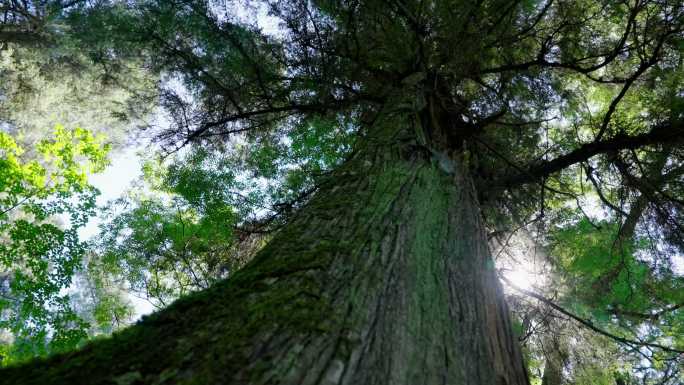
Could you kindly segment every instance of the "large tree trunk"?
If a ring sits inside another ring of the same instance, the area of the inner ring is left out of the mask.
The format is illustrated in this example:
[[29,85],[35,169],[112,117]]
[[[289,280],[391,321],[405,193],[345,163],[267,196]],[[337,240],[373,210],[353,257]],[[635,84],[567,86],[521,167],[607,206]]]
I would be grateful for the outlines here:
[[473,184],[455,159],[436,159],[409,137],[391,140],[365,138],[355,155],[330,177],[315,196],[244,269],[215,287],[183,299],[108,340],[95,342],[80,351],[0,372],[0,382],[4,384],[330,384],[458,384],[515,385],[528,383],[520,352],[511,330],[508,313],[489,253]]

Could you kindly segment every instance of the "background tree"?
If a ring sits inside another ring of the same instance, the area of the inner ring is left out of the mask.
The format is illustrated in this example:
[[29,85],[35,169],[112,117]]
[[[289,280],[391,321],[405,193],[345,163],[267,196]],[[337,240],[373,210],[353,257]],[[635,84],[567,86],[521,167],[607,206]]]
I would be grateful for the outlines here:
[[[0,7],[0,129],[21,153],[19,160],[35,166],[35,173],[45,167],[48,172],[74,172],[76,165],[58,163],[49,157],[67,156],[67,151],[81,151],[70,140],[94,140],[87,132],[94,133],[99,144],[106,133],[108,146],[118,148],[134,138],[129,137],[133,127],[143,124],[153,106],[150,102],[156,93],[156,77],[131,58],[109,58],[104,64],[102,47],[84,51],[78,42],[79,37],[71,26],[79,22],[74,16],[77,11],[92,8],[97,2],[81,1],[6,1]],[[6,191],[12,199],[55,201],[50,213],[44,213],[37,219],[16,208],[5,211],[4,226],[9,238],[12,223],[29,223],[24,235],[4,245],[2,274],[8,301],[3,306],[3,365],[40,355],[75,347],[89,333],[95,332],[87,325],[101,324],[102,312],[110,310],[122,318],[126,312],[120,301],[113,301],[109,282],[83,279],[82,258],[86,248],[77,233],[94,214],[95,191],[82,180],[72,181],[59,193],[47,189],[44,196],[35,191],[22,198],[19,190]],[[23,288],[10,286],[18,284],[16,270],[26,273],[27,263],[37,270],[29,274]],[[43,151],[51,140],[61,143],[63,154],[47,154]],[[72,139],[62,128],[53,139],[55,125],[87,128],[88,132],[78,128]],[[76,289],[87,287],[92,295],[80,297],[79,305],[74,302]],[[17,186],[38,182],[23,174],[15,176]],[[91,171],[102,170],[105,162],[101,158]],[[84,299],[96,297],[102,306],[94,306]],[[43,245],[34,249],[23,244]]]
[[147,299],[157,308],[162,308],[179,297],[200,289],[204,289],[235,271],[247,261],[260,242],[258,237],[248,237],[238,226],[238,218],[247,218],[263,205],[256,203],[262,199],[256,192],[250,194],[246,185],[237,181],[230,168],[224,168],[226,161],[201,149],[170,164],[157,159],[148,161],[138,186],[130,190],[126,196],[112,203],[103,214],[111,219],[101,226],[101,231],[94,247],[98,256],[93,258],[94,267],[112,275],[115,281],[121,281],[138,296]]
[[0,123],[28,148],[38,141],[50,135],[52,129],[57,123],[69,127],[82,127],[96,134],[105,133],[117,148],[130,139],[135,127],[145,127],[156,96],[156,78],[137,61],[127,57],[109,57],[104,61],[106,47],[93,47],[83,51],[77,26],[80,22],[77,14],[98,5],[95,1],[20,1],[10,0],[0,7],[0,76],[3,80],[0,86]]
[[[58,126],[52,139],[46,139],[38,143],[36,151],[42,158],[36,159],[27,158],[22,148],[8,134],[0,133],[2,156],[0,163],[0,188],[2,193],[0,219],[3,236],[0,246],[2,269],[0,292],[0,328],[9,331],[12,341],[1,345],[4,364],[51,352],[73,349],[84,337],[87,326],[76,314],[63,290],[68,287],[86,249],[85,244],[79,240],[77,232],[94,213],[96,191],[86,183],[86,173],[99,171],[105,166],[107,147],[89,133],[81,129],[70,131]],[[66,222],[61,226],[55,225],[56,220]]]

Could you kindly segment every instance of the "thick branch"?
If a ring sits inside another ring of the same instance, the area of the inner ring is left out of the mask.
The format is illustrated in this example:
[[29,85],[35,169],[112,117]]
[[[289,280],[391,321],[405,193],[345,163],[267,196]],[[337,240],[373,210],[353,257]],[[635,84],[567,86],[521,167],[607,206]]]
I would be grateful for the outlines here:
[[587,143],[566,154],[551,160],[531,165],[522,172],[509,176],[499,178],[499,184],[508,188],[530,183],[538,182],[543,178],[567,168],[575,164],[583,162],[599,154],[629,149],[635,149],[649,145],[666,144],[672,144],[684,142],[684,126],[678,125],[657,126],[646,133],[635,135],[618,134],[610,139]]
[[666,307],[661,310],[653,313],[641,313],[637,312],[618,309],[614,310],[615,315],[616,314],[628,316],[645,319],[653,321],[657,320],[662,316],[666,314],[680,309],[684,307],[684,303],[679,303]]

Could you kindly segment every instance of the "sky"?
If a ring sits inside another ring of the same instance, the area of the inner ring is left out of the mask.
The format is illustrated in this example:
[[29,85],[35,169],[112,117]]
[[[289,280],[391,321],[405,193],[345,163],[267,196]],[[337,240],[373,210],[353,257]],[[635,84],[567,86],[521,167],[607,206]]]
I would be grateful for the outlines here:
[[[101,194],[97,199],[97,206],[104,206],[108,202],[122,196],[134,180],[141,176],[141,169],[142,160],[138,153],[146,149],[143,147],[131,147],[123,150],[122,152],[116,153],[110,159],[111,162],[104,172],[89,176],[89,180],[90,184],[99,189]],[[149,302],[128,293],[127,298],[133,306],[134,310],[134,314],[132,321],[139,319],[142,315],[148,314],[155,310],[155,307]],[[83,240],[87,240],[97,235],[99,230],[98,226],[102,223],[102,218],[95,216],[90,219],[87,225],[79,230],[79,237]]]
[[[140,166],[141,160],[137,153],[140,149],[136,147],[125,149],[123,152],[116,154],[110,159],[111,162],[104,172],[89,176],[89,182],[95,187],[99,189],[101,194],[97,200],[98,206],[103,206],[109,201],[121,197],[134,179],[138,178],[141,174]],[[102,222],[100,217],[95,217],[90,219],[87,225],[79,230],[79,235],[81,239],[88,239],[97,234],[98,230],[98,225]]]

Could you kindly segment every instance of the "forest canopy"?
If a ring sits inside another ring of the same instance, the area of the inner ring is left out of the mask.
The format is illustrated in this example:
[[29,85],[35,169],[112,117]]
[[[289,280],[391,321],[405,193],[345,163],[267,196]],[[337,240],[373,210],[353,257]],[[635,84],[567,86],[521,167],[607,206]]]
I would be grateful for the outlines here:
[[[678,384],[684,381],[684,5],[680,1],[434,0],[280,1],[182,0],[6,0],[0,6],[0,365],[14,383],[39,383],[43,377],[74,384],[91,369],[93,383],[378,383],[484,383],[527,384]],[[104,203],[88,178],[118,167],[116,157],[137,151],[138,170],[118,170],[118,174],[139,174],[119,198]],[[143,301],[156,312],[139,318]],[[128,345],[140,347],[123,359]]]

